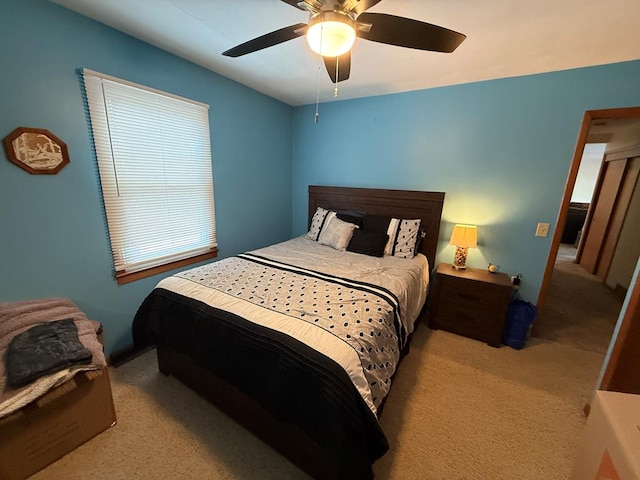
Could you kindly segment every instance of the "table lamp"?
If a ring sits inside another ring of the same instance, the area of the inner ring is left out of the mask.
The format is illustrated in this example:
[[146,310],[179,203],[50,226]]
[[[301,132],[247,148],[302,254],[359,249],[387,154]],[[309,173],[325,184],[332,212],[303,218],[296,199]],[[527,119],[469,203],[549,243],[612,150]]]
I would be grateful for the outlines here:
[[468,248],[477,248],[477,227],[473,225],[469,225],[455,224],[451,237],[450,244],[456,246],[453,268],[458,270],[462,270],[466,268],[466,261],[468,250]]

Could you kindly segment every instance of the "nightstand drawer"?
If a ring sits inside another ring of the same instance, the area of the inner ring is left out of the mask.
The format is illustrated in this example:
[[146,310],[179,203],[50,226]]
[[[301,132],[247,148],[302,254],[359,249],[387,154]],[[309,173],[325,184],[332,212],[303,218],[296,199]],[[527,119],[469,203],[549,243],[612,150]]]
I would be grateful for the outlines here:
[[441,276],[437,279],[443,282],[441,302],[449,303],[464,304],[470,307],[481,309],[486,308],[491,310],[495,308],[496,302],[500,301],[504,294],[504,288],[476,281]]
[[475,309],[462,305],[449,304],[440,306],[437,319],[438,327],[443,329],[489,342],[496,334],[496,330],[502,330],[503,322],[499,314],[496,315],[495,309],[487,308],[483,310]]

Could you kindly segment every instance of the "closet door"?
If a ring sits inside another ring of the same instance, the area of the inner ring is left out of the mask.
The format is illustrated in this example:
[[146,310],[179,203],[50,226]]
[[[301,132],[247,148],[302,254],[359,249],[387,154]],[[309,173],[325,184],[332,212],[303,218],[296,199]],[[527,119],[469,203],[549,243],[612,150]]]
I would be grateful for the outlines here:
[[595,274],[604,282],[607,278],[623,227],[634,191],[636,187],[640,166],[640,157],[628,159],[623,180],[620,187],[615,209],[611,216],[609,231],[601,250],[600,258]]
[[587,230],[581,246],[580,265],[589,272],[595,274],[598,268],[604,246],[608,235],[612,217],[615,210],[625,174],[627,159],[619,159],[621,160],[605,161],[602,168],[600,187],[596,192],[592,204],[593,210]]

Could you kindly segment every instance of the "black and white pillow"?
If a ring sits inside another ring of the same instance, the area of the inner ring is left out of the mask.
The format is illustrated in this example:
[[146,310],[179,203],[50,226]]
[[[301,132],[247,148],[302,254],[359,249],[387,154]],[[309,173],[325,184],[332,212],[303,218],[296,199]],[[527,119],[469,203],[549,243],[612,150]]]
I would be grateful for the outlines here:
[[421,219],[404,219],[392,218],[389,224],[387,233],[390,236],[385,249],[385,255],[389,255],[401,258],[414,258],[421,234]]
[[316,241],[318,241],[321,232],[325,225],[327,225],[332,218],[336,216],[336,212],[325,209],[321,207],[317,207],[316,211],[313,216],[309,231],[306,235],[306,237]]

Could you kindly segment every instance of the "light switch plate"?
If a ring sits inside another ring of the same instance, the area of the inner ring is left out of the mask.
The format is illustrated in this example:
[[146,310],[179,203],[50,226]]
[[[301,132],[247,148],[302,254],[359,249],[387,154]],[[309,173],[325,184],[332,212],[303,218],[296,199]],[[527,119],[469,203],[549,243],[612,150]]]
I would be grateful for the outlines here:
[[548,235],[550,224],[548,223],[538,223],[537,226],[535,235],[538,237],[547,237]]

